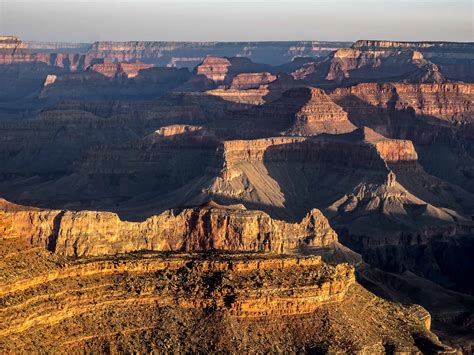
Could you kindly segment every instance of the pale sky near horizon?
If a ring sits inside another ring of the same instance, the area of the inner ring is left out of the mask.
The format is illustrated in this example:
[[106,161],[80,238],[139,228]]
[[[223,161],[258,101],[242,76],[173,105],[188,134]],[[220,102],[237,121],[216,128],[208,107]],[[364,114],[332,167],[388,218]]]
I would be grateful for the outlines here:
[[0,35],[16,35],[25,40],[92,42],[98,40],[128,41],[132,40],[193,41],[322,40],[335,41],[353,41],[359,39],[464,41],[474,41],[474,17],[473,0],[253,0],[127,0],[94,0],[0,0]]

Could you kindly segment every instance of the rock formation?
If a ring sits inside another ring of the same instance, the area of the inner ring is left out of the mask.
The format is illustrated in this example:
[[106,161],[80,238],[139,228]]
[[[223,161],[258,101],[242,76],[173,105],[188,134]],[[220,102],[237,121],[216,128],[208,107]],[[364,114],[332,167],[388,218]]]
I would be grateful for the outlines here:
[[[268,68],[268,65],[258,64],[254,63],[247,58],[239,57],[228,58],[214,57],[206,57],[201,64],[196,67],[196,71],[197,75],[202,75],[214,82],[216,84],[231,83],[238,74],[245,73],[257,73]],[[236,83],[243,78],[237,79]],[[259,80],[258,77],[255,79]]]
[[[422,353],[453,352],[428,331],[431,316],[422,308],[383,301],[354,281],[354,272],[364,287],[390,301],[420,304],[432,313],[436,333],[455,347],[469,352],[472,346],[474,293],[470,276],[474,267],[474,188],[473,43],[360,41],[353,44],[305,42],[227,43],[121,42],[97,42],[91,45],[63,43],[26,43],[14,37],[0,37],[0,174],[0,348],[10,352],[199,352]],[[355,268],[340,264],[349,261]]]
[[324,246],[335,242],[337,237],[325,218],[319,211],[313,209],[298,225],[272,219],[267,214],[257,211],[248,211],[244,209],[223,207],[213,204],[203,207],[178,211],[168,211],[160,215],[151,217],[142,222],[133,222],[121,221],[115,213],[88,211],[75,212],[65,211],[46,211],[25,208],[3,201],[0,222],[3,238],[22,238],[47,247],[55,253],[66,256],[89,256],[121,254],[141,250],[170,251],[204,251],[217,250],[240,251],[264,251],[280,253],[297,249],[303,244],[311,246]]
[[249,74],[240,74],[236,76],[228,88],[220,88],[206,91],[207,94],[219,97],[226,101],[233,102],[250,107],[277,100],[282,96],[284,92],[296,87],[300,87],[301,83],[295,80],[289,74],[281,73],[276,76],[259,73],[253,73]]
[[113,78],[122,75],[128,78],[133,78],[137,76],[141,70],[152,68],[154,66],[151,64],[146,64],[138,62],[136,63],[107,63],[95,64],[91,65],[88,69],[99,73],[105,76]]
[[343,48],[338,50],[332,55],[320,62],[316,63],[309,63],[302,68],[294,72],[295,78],[302,79],[313,84],[318,84],[332,82],[339,84],[350,84],[375,81],[379,82],[388,81],[443,83],[446,79],[435,64],[425,59],[422,53],[412,49],[394,50],[381,49],[373,50],[366,50],[355,48]]
[[[210,255],[138,253],[116,258],[84,259],[66,259],[7,240],[1,240],[0,299],[2,317],[0,323],[0,345],[2,349],[16,351],[77,351],[85,348],[95,351],[166,349],[189,352],[212,351],[295,351],[299,349],[352,352],[383,352],[387,348],[399,351],[429,351],[433,349],[448,352],[453,350],[440,342],[430,330],[430,315],[420,306],[403,306],[385,301],[368,292],[355,282],[354,269],[348,265],[328,266],[318,257],[300,257],[239,254],[214,256]],[[28,260],[28,268],[19,260]]]
[[472,42],[467,43],[451,42],[407,42],[385,41],[378,41],[362,40],[354,43],[351,48],[362,50],[388,50],[395,51],[409,49],[418,51],[422,54],[424,58],[434,63],[440,70],[447,79],[457,81],[472,82],[474,78],[472,72],[472,68],[474,64],[474,46]]
[[27,49],[27,45],[17,38],[12,36],[0,36],[0,64],[12,64],[13,62],[30,61],[30,54]]
[[[313,135],[321,133],[343,133],[352,131],[355,127],[348,119],[347,113],[341,107],[337,105],[320,89],[310,89],[310,97],[308,101],[295,115],[296,121],[288,133],[299,135]],[[295,98],[301,95],[297,90],[290,92]]]
[[314,135],[322,133],[342,133],[352,131],[356,127],[347,119],[347,113],[337,105],[320,89],[303,87],[291,89],[283,93],[281,98],[270,102],[262,106],[250,110],[233,113],[233,120],[238,121],[241,128],[247,128],[256,135],[262,134],[257,131],[262,130],[276,134],[283,131],[297,135]]
[[262,85],[268,84],[272,82],[277,79],[277,77],[267,72],[261,73],[246,73],[237,75],[232,81],[230,88],[238,90],[255,89],[259,88]]
[[[347,88],[340,88],[333,91],[330,96],[351,114],[360,117],[365,116],[369,117],[383,114],[381,110],[393,107],[399,111],[410,109],[414,111],[417,115],[424,115],[443,120],[454,122],[470,122],[474,120],[473,106],[474,96],[474,85],[461,83],[445,84],[410,84],[389,83],[385,84],[361,84]],[[351,104],[358,104],[358,108]]]
[[216,57],[247,57],[257,63],[267,63],[273,65],[281,65],[297,57],[316,57],[328,55],[333,50],[349,45],[349,43],[339,42],[191,42],[154,42],[137,41],[133,42],[96,42],[92,44],[86,53],[90,57],[103,60],[107,62],[140,61],[161,66],[170,65],[182,66],[192,68],[207,56]]
[[49,85],[42,90],[40,94],[40,98],[52,101],[65,100],[85,100],[90,101],[123,99],[142,100],[148,98],[156,98],[161,96],[182,85],[191,78],[191,74],[187,69],[165,68],[156,68],[150,65],[141,63],[127,64],[119,64],[108,63],[104,64],[95,64],[89,67],[87,71],[78,73],[70,73],[58,76],[53,85]]
[[456,144],[461,136],[469,137],[470,133],[470,126],[474,116],[472,103],[474,98],[471,84],[456,83],[450,84],[412,84],[386,83],[384,84],[361,84],[346,88],[338,88],[330,93],[330,97],[348,113],[350,121],[359,126],[368,126],[387,136],[413,140],[416,144],[431,145],[435,142],[444,142],[450,144]]

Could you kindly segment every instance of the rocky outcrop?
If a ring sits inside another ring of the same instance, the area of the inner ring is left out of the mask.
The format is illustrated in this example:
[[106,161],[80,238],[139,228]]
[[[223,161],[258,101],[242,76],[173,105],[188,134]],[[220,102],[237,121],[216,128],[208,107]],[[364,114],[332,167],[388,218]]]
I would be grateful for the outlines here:
[[[230,84],[236,75],[243,73],[257,73],[268,68],[268,65],[259,64],[253,63],[250,59],[242,57],[236,57],[230,58],[222,57],[209,57],[211,56],[205,58],[201,64],[195,68],[197,75],[202,75],[217,84]],[[263,80],[257,77],[256,80]],[[241,78],[236,80],[238,81],[243,79]]]
[[[414,43],[375,41],[358,41],[350,48],[341,48],[325,59],[314,62],[308,62],[293,71],[292,75],[299,80],[303,80],[314,85],[350,85],[363,82],[389,82],[430,83],[443,83],[449,80],[460,80],[469,82],[473,79],[467,68],[473,64],[474,52],[472,45],[467,43]],[[455,72],[452,68],[457,68],[459,72]]]
[[416,114],[429,116],[450,121],[465,122],[470,122],[474,121],[474,84],[467,84],[458,83],[454,84],[420,84],[418,85],[394,84],[394,87],[399,97],[398,101],[396,105],[396,109],[405,110],[409,108],[413,109]]
[[[469,202],[466,198],[466,192],[452,185],[448,187],[439,180],[425,172],[418,162],[418,155],[411,141],[388,139],[367,128],[361,128],[350,133],[335,135],[321,135],[313,138],[302,138],[279,137],[268,139],[224,142],[224,169],[208,190],[214,195],[234,201],[244,201],[250,205],[269,206],[267,211],[285,216],[299,216],[311,207],[317,207],[324,211],[335,225],[350,223],[352,229],[360,229],[371,235],[381,235],[384,227],[393,223],[397,225],[403,224],[405,230],[415,230],[433,223],[448,225],[467,222],[466,218],[454,211],[460,208],[458,202],[468,207]],[[378,219],[384,220],[383,224],[356,222],[357,220]],[[458,200],[445,199],[446,194],[456,195]]]
[[261,85],[265,85],[270,83],[277,79],[277,77],[267,72],[261,73],[249,73],[239,74],[235,77],[233,79],[230,86],[230,89],[241,90],[254,89],[258,89]]
[[354,49],[366,51],[376,51],[381,50],[394,52],[407,49],[419,51],[423,57],[436,65],[446,79],[458,81],[471,82],[474,80],[473,70],[474,62],[474,47],[473,43],[449,42],[407,42],[385,41],[374,41],[364,40],[355,42],[352,46]]
[[267,251],[277,253],[287,252],[298,248],[303,244],[314,246],[324,246],[335,242],[337,237],[322,214],[317,210],[313,210],[299,223],[293,224],[275,220],[263,212],[212,205],[179,211],[168,211],[160,215],[154,216],[142,222],[133,222],[121,221],[115,213],[86,211],[79,212],[63,211],[44,211],[12,205],[4,201],[0,219],[4,238],[23,238],[36,244],[45,245],[58,254],[68,256],[90,256],[119,254],[142,250],[171,251],[205,251],[214,250]]
[[202,75],[211,80],[217,83],[224,82],[229,71],[229,67],[231,66],[230,60],[226,58],[210,57],[206,57],[202,63],[196,68],[198,75]]
[[166,126],[159,129],[154,133],[158,136],[167,137],[186,134],[191,133],[195,133],[204,130],[204,128],[203,127],[187,125],[172,125],[170,126]]
[[100,63],[102,64],[97,64],[91,65],[89,69],[92,71],[96,72],[105,76],[108,77],[112,78],[118,75],[119,71],[119,66],[118,64],[110,63]]
[[[298,135],[308,136],[323,133],[343,133],[352,131],[356,128],[348,119],[347,113],[339,106],[333,102],[329,96],[319,89],[311,88],[309,94],[309,98],[306,104],[296,113],[295,118],[296,121],[288,133]],[[288,94],[289,98],[294,97],[298,98],[307,93],[308,89],[293,90]]]
[[[45,351],[66,350],[72,352],[86,348],[96,352],[106,349],[127,349],[144,352],[147,348],[182,350],[186,352],[233,351],[266,351],[281,350],[292,352],[302,348],[321,349],[344,352],[365,351],[383,352],[385,346],[398,351],[428,350],[434,348],[449,351],[429,330],[430,316],[422,307],[401,305],[385,301],[371,294],[355,282],[354,269],[346,264],[330,266],[322,262],[320,257],[303,257],[254,254],[162,254],[142,252],[116,258],[65,259],[21,245],[1,240],[0,279],[0,347],[7,350],[35,351],[39,348]],[[212,340],[213,346],[202,338]]]
[[330,97],[324,93],[321,89],[306,87],[294,88],[284,92],[280,98],[258,107],[249,110],[233,112],[231,118],[240,128],[249,130],[249,136],[260,136],[264,135],[263,130],[267,131],[266,136],[271,132],[275,135],[284,131],[288,134],[307,136],[315,135],[323,133],[342,133],[351,131],[356,128],[348,119],[346,112],[332,101]]
[[416,162],[418,157],[414,147],[411,141],[388,139],[368,128],[364,127],[350,133],[335,135],[323,135],[313,138],[302,138],[278,137],[265,139],[229,141],[224,142],[223,154],[225,167],[229,168],[242,163],[260,162],[265,161],[270,162],[285,161],[315,163],[321,164],[328,163],[335,165],[357,167],[370,167],[381,168],[387,163]]
[[86,61],[84,56],[76,53],[66,52],[57,53],[45,52],[34,52],[30,51],[28,45],[18,38],[10,36],[0,36],[0,64],[15,65],[23,65],[30,64],[30,66],[25,66],[31,70],[31,64],[40,63],[50,66],[72,71],[85,69],[89,62],[85,63]]
[[141,74],[141,71],[147,69],[151,68],[154,66],[151,64],[147,64],[138,62],[136,63],[120,63],[120,68],[127,77],[128,78],[133,78]]
[[[329,94],[333,100],[347,111],[352,122],[358,125],[369,126],[386,135],[411,139],[419,143],[432,143],[435,139],[439,140],[448,141],[453,139],[453,131],[459,123],[470,124],[474,118],[473,101],[474,97],[472,84],[457,83],[435,84],[417,84],[387,83],[385,84],[360,84],[352,87],[336,89]],[[452,124],[453,129],[447,128],[447,124]],[[469,133],[463,129],[464,133]]]
[[17,38],[12,36],[0,36],[0,64],[4,65],[9,64],[23,62],[28,62],[32,60],[32,55],[28,50],[26,44]]
[[106,63],[104,64],[95,64],[91,66],[84,72],[64,74],[58,77],[54,84],[44,88],[40,93],[40,97],[51,101],[66,100],[95,101],[127,99],[140,100],[159,97],[182,85],[191,78],[191,74],[187,69],[165,68],[158,68],[143,63],[123,64]]
[[[302,85],[288,74],[282,73],[276,76],[257,73],[251,73],[249,74],[240,74],[235,77],[229,88],[220,88],[206,91],[207,94],[219,97],[226,101],[237,103],[243,105],[248,105],[248,107],[259,105],[279,99],[285,91]],[[244,81],[248,82],[245,85]]]
[[412,50],[396,51],[376,50],[368,51],[352,49],[341,49],[336,51],[330,63],[325,79],[338,82],[387,81],[391,80],[402,81],[408,81],[423,80],[427,82],[433,82],[437,83],[445,80],[439,71],[436,65],[425,60],[421,52]]
[[113,63],[104,63],[100,64],[94,64],[89,67],[89,70],[91,70],[101,74],[107,77],[111,77],[112,78],[121,75],[125,76],[127,78],[134,78],[139,74],[140,70],[152,68],[153,66],[152,64],[136,63],[121,63],[117,64]]
[[58,76],[50,74],[52,75],[48,75],[45,80],[43,86],[45,86],[45,87],[49,85],[54,84],[57,78],[57,77]]

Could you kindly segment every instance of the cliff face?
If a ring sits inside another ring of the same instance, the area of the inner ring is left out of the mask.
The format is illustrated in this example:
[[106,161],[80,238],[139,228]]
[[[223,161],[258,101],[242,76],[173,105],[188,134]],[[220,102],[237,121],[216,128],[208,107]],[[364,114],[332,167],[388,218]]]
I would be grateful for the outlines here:
[[218,42],[150,42],[140,41],[136,42],[94,42],[86,53],[89,57],[100,58],[107,62],[140,61],[162,66],[167,65],[192,68],[207,56],[216,57],[246,57],[257,63],[266,63],[274,65],[279,65],[290,61],[296,57],[312,57],[325,56],[335,49],[350,45],[342,42]]
[[125,117],[103,118],[88,112],[77,110],[55,110],[44,112],[37,118],[18,122],[6,122],[1,124],[3,150],[0,159],[2,163],[0,169],[3,173],[17,175],[60,173],[71,171],[73,162],[82,157],[88,149],[99,144],[125,142],[135,139],[137,134],[142,134],[150,129],[150,122],[144,124],[138,120],[131,120]]
[[338,82],[355,82],[379,80],[392,80],[398,77],[402,80],[409,81],[443,82],[445,80],[436,65],[432,64],[425,60],[421,52],[411,50],[393,51],[380,49],[376,50],[341,49],[335,52],[328,69],[325,79]]
[[239,74],[233,79],[229,89],[243,90],[252,89],[258,89],[260,86],[268,84],[276,80],[277,77],[267,72],[261,73],[249,73]]
[[0,37],[0,64],[17,64],[15,65],[24,64],[42,63],[54,67],[62,68],[74,71],[79,69],[81,70],[85,69],[84,56],[76,53],[64,52],[57,53],[43,52],[32,52],[26,43],[15,37]]
[[115,213],[86,211],[80,212],[58,211],[46,211],[24,208],[3,202],[3,208],[0,220],[3,236],[7,238],[23,238],[36,244],[45,245],[58,254],[68,256],[89,256],[118,254],[142,250],[171,251],[204,251],[215,250],[266,251],[280,253],[299,248],[303,244],[314,246],[326,246],[336,241],[337,237],[322,214],[316,210],[311,211],[300,223],[293,224],[271,219],[268,215],[262,212],[220,207],[216,205],[200,208],[170,211],[149,218],[143,222],[131,222],[121,221]]
[[[259,107],[253,108],[249,110],[233,112],[231,119],[239,126],[241,130],[248,129],[250,136],[254,135],[259,136],[264,135],[263,130],[267,132],[266,137],[272,132],[275,135],[282,132],[295,135],[309,136],[324,133],[342,133],[352,131],[356,127],[349,122],[346,113],[327,96],[322,90],[308,87],[300,87],[285,91],[280,98],[269,102]],[[268,86],[272,90],[271,86],[273,83]]]
[[[244,201],[264,206],[277,206],[287,213],[291,212],[298,215],[312,206],[322,209],[336,226],[343,225],[350,219],[352,231],[358,229],[370,235],[381,235],[383,227],[379,224],[361,223],[355,222],[364,211],[368,214],[362,219],[381,218],[387,223],[403,224],[405,228],[415,230],[432,222],[427,222],[432,219],[446,225],[454,222],[452,211],[434,206],[443,205],[458,209],[457,203],[444,197],[448,190],[442,193],[435,193],[427,184],[436,185],[441,190],[453,188],[452,193],[457,195],[465,206],[469,205],[469,201],[465,199],[465,192],[458,190],[454,187],[442,187],[440,181],[426,173],[418,163],[418,155],[411,141],[388,139],[367,128],[362,128],[346,134],[334,135],[323,135],[312,138],[279,138],[224,142],[224,169],[210,188],[211,194],[236,201]],[[268,208],[275,214],[280,210]],[[460,220],[464,220],[463,216],[455,216]],[[416,174],[416,179],[408,178]],[[422,204],[427,204],[426,208],[421,208]],[[423,196],[424,201],[416,196]]]
[[445,42],[405,42],[383,41],[372,41],[364,40],[355,42],[351,47],[355,49],[365,51],[370,51],[383,50],[396,51],[409,49],[419,51],[425,59],[430,61],[437,66],[446,79],[458,81],[471,82],[474,80],[473,70],[474,62],[474,46],[472,42],[467,43]]
[[118,64],[112,63],[92,64],[88,69],[99,73],[105,76],[110,77],[115,77],[119,75],[123,75],[127,78],[132,78],[137,76],[141,70],[152,68],[154,66],[151,64],[146,64],[137,62],[139,63],[120,63]]
[[230,84],[236,75],[243,73],[257,73],[268,68],[270,66],[266,65],[253,63],[250,59],[241,57],[226,58],[216,57],[206,57],[201,64],[195,68],[197,75],[202,75],[211,80],[216,84],[224,84],[222,83]]
[[7,64],[11,64],[14,62],[26,62],[30,61],[32,57],[30,52],[28,50],[26,44],[17,38],[12,36],[0,36],[0,64],[4,65]]
[[149,64],[137,63],[129,64],[123,63],[119,64],[108,63],[104,64],[95,64],[91,66],[84,72],[68,73],[57,77],[54,83],[41,90],[40,98],[56,102],[60,100],[68,100],[91,101],[128,99],[133,100],[142,100],[159,97],[182,85],[191,78],[191,74],[187,69],[165,68],[156,68]]
[[[348,113],[351,121],[358,125],[367,125],[387,135],[411,139],[423,144],[430,143],[435,139],[447,141],[452,139],[454,130],[446,129],[448,124],[452,124],[455,131],[458,124],[471,124],[474,118],[473,102],[474,98],[473,92],[474,88],[472,84],[451,83],[441,84],[412,84],[388,83],[386,84],[361,84],[347,88],[339,88],[330,93],[330,97]],[[414,129],[414,127],[426,125],[425,129]]]
[[315,62],[309,62],[294,71],[293,75],[300,80],[304,80],[313,84],[340,84],[349,85],[364,82],[384,82],[391,81],[415,83],[442,83],[450,80],[457,81],[471,82],[473,78],[471,73],[474,62],[474,47],[471,43],[399,42],[377,41],[358,41],[349,48],[341,48],[323,60]]
[[[296,121],[289,133],[299,135],[313,135],[323,133],[343,133],[352,131],[356,128],[348,119],[347,113],[339,106],[334,103],[322,90],[312,88],[310,91],[310,97],[308,101],[295,115]],[[291,96],[295,95],[297,97],[301,95],[298,90],[291,92]]]
[[207,91],[206,93],[220,98],[226,101],[233,102],[243,105],[254,106],[261,105],[281,98],[284,92],[296,87],[300,87],[302,84],[295,80],[288,74],[282,73],[275,76],[268,73],[246,73],[237,75],[233,80],[231,84],[228,88],[221,88]]

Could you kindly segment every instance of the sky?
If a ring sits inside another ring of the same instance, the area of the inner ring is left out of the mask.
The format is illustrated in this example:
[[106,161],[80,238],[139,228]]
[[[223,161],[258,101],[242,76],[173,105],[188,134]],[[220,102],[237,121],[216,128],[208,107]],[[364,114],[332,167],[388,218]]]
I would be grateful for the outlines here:
[[474,0],[251,0],[94,0],[0,0],[0,35],[16,35],[24,40],[87,42],[102,40],[124,41],[133,40],[182,41],[231,41],[308,40],[353,41],[360,39],[464,41],[474,41]]

